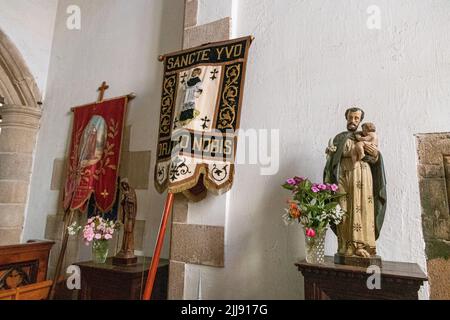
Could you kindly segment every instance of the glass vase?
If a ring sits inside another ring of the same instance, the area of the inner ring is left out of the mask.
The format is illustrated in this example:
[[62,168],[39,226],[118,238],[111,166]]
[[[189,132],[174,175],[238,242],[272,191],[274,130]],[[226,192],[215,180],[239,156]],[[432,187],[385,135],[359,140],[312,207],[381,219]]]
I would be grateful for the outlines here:
[[317,230],[314,237],[307,236],[305,228],[305,234],[306,256],[306,262],[314,264],[320,264],[324,263],[325,251],[325,241],[326,229],[321,230]]
[[92,246],[92,259],[94,263],[101,264],[105,263],[108,255],[109,248],[108,241],[106,240],[94,240]]

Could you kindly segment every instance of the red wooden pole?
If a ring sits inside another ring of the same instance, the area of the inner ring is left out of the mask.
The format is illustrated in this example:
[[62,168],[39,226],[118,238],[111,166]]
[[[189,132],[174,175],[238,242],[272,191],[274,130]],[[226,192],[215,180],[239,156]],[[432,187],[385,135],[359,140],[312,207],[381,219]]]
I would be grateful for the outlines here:
[[174,199],[174,195],[169,192],[166,200],[164,212],[162,218],[157,241],[151,263],[142,300],[150,300],[158,267],[159,263],[161,250],[163,245],[165,232],[169,215],[171,211]]

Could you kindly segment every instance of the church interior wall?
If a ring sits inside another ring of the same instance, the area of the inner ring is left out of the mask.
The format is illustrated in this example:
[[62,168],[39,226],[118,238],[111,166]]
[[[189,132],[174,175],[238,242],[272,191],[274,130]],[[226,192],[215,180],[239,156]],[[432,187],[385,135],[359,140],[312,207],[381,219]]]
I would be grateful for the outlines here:
[[36,82],[42,94],[45,93],[48,71],[53,40],[53,34],[58,0],[0,0],[0,25],[4,32],[11,39],[22,55],[35,79]]
[[[23,236],[24,241],[33,238],[47,238],[60,240],[62,222],[61,193],[72,118],[69,108],[95,101],[98,95],[97,90],[102,81],[107,81],[110,88],[105,94],[105,99],[134,92],[138,96],[129,104],[122,156],[122,175],[128,177],[137,190],[138,203],[137,230],[139,237],[136,250],[147,255],[151,255],[158,231],[164,198],[155,191],[152,181],[159,114],[162,66],[157,58],[161,53],[179,50],[181,46],[182,32],[183,2],[174,0],[148,1],[144,0],[130,1],[113,0],[87,1],[60,0],[58,6],[46,96],[38,141],[31,186],[31,193]],[[89,252],[82,242],[74,239],[69,243],[67,264],[81,257],[88,257]],[[66,11],[71,4],[80,7],[81,19],[81,30],[67,28],[67,19],[71,16]],[[168,257],[168,237],[161,257]],[[54,265],[57,254],[53,254],[50,264]]]
[[[237,165],[233,189],[225,196],[209,199],[207,203],[189,207],[189,219],[198,219],[208,207],[224,201],[228,204],[225,214],[225,269],[216,269],[200,266],[188,266],[186,270],[187,287],[193,288],[184,292],[189,297],[195,297],[201,268],[203,298],[230,298],[271,297],[296,298],[301,295],[299,275],[293,264],[296,258],[303,256],[301,228],[296,225],[285,227],[280,219],[287,194],[279,187],[285,178],[295,174],[307,176],[316,181],[321,181],[325,158],[324,149],[333,135],[345,130],[344,111],[350,105],[360,105],[366,112],[366,120],[377,124],[386,167],[389,200],[383,229],[378,244],[379,254],[386,260],[418,263],[423,270],[427,269],[423,236],[417,167],[416,133],[448,132],[450,112],[447,106],[448,90],[443,84],[449,82],[450,76],[444,67],[449,61],[445,53],[449,43],[449,34],[441,31],[449,26],[449,4],[445,1],[430,2],[418,1],[379,1],[381,24],[380,30],[367,28],[369,1],[284,1],[281,7],[277,1],[247,1],[235,2],[233,30],[235,36],[254,35],[255,39],[250,52],[241,122],[241,129],[279,129],[279,170],[275,175],[262,176],[257,165]],[[336,237],[328,231],[326,248],[329,255],[336,251]],[[207,6],[211,1],[200,1],[199,20],[208,15]],[[428,287],[424,286],[420,293],[422,298],[428,297]],[[242,139],[239,143],[237,153],[244,153]]]
[[[365,109],[366,120],[377,124],[387,177],[388,207],[377,249],[383,260],[418,263],[425,272],[431,266],[437,275],[448,269],[448,262],[435,253],[436,263],[427,263],[426,239],[429,230],[423,226],[422,215],[430,210],[421,199],[421,185],[431,178],[422,172],[421,146],[427,134],[449,132],[450,110],[448,106],[450,74],[445,66],[449,64],[450,33],[441,31],[450,28],[450,4],[444,0],[428,1],[378,0],[380,23],[378,27],[370,27],[368,7],[374,4],[370,0],[312,1],[283,0],[283,4],[269,0],[187,0],[198,5],[195,24],[199,26],[222,21],[233,37],[251,35],[255,37],[249,54],[240,126],[244,133],[239,139],[237,155],[247,161],[237,164],[233,187],[228,193],[218,196],[210,195],[201,203],[177,204],[187,228],[205,226],[223,235],[222,259],[215,265],[187,263],[180,270],[183,299],[300,299],[304,297],[303,281],[294,263],[305,256],[303,231],[299,225],[285,226],[281,218],[289,194],[279,186],[292,175],[305,176],[321,182],[328,140],[345,129],[344,111],[352,104]],[[139,243],[137,250],[150,256],[156,239],[165,198],[152,187],[161,94],[162,64],[156,59],[160,54],[179,50],[194,25],[183,26],[184,0],[95,0],[61,0],[37,2],[19,0],[12,5],[6,0],[0,0],[0,24],[22,53],[45,96],[22,239],[60,239],[62,213],[61,198],[72,117],[69,108],[97,100],[97,88],[102,81],[108,81],[107,98],[134,92],[138,95],[129,105],[122,157],[122,172],[137,186]],[[267,155],[258,155],[256,164],[248,162],[250,143],[244,132],[256,132],[257,145],[267,145]],[[70,4],[81,8],[81,30],[67,29],[67,8]],[[69,244],[68,263],[90,254],[81,241],[74,240]],[[336,237],[329,230],[326,242],[326,255],[333,255],[338,247]],[[167,230],[162,257],[169,258],[171,230]],[[430,298],[430,287],[426,284],[420,291],[420,299]],[[275,168],[269,175],[262,174],[262,168]]]

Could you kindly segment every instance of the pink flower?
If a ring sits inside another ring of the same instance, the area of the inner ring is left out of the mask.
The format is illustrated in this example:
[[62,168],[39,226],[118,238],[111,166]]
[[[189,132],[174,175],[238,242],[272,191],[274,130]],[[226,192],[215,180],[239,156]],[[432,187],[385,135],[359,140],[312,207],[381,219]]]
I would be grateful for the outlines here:
[[286,180],[286,184],[287,183],[290,185],[296,185],[297,183],[295,179],[294,178],[290,178]]
[[330,189],[331,191],[336,192],[338,190],[338,186],[336,184],[332,184],[330,187]]
[[83,231],[83,236],[84,238],[89,240],[90,242],[94,236],[94,233],[92,229],[90,228],[88,228]]
[[328,187],[324,184],[320,184],[316,187],[321,190],[326,190],[327,188]]
[[315,194],[316,193],[320,192],[320,189],[315,185],[314,184],[311,188],[311,192],[312,190]]
[[307,237],[311,237],[311,238],[315,237],[316,233],[314,230],[315,229],[310,228],[306,228],[306,235]]
[[300,183],[306,180],[306,178],[304,177],[299,177],[295,176],[293,179],[298,183]]
[[87,245],[94,240],[100,240],[102,239],[109,240],[113,238],[112,236],[115,230],[116,225],[114,221],[106,220],[99,216],[88,218],[87,224],[83,227],[83,235],[85,244]]

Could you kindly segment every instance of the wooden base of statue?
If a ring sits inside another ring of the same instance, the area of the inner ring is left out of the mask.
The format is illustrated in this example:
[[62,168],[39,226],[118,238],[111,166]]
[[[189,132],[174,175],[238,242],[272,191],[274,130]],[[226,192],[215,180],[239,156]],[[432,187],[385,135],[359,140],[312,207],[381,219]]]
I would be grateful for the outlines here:
[[128,253],[119,252],[116,256],[112,258],[112,264],[118,266],[129,266],[137,264],[138,258],[138,257],[133,254]]
[[382,267],[382,262],[381,257],[376,255],[368,258],[357,256],[356,255],[350,256],[346,256],[338,253],[334,255],[334,263],[337,264],[354,266],[367,268],[368,267],[373,265],[377,266]]

